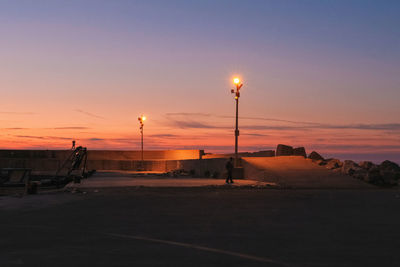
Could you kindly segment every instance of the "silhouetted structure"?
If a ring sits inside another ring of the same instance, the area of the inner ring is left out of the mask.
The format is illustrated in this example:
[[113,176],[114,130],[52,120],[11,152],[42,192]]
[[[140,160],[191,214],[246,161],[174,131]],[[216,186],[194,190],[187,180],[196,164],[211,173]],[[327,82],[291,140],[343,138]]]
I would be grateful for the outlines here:
[[324,159],[320,154],[315,151],[312,151],[309,156],[308,158],[312,159],[313,160],[324,160]]
[[281,144],[278,144],[276,152],[276,156],[289,156],[293,155],[293,147]]
[[297,147],[299,148],[294,148],[293,151],[293,155],[298,156],[302,156],[306,158],[307,156],[306,151],[304,147]]

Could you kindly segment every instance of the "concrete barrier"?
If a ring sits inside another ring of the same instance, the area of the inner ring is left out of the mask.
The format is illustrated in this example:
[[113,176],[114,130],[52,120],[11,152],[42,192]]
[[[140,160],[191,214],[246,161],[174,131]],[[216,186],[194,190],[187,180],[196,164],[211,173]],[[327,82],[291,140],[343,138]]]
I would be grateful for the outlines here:
[[[167,150],[163,151],[144,151],[144,160],[172,160],[195,159],[200,159],[202,154],[205,153],[201,150]],[[141,151],[123,151],[101,150],[88,150],[88,159],[95,160],[141,160]]]
[[[54,171],[59,168],[72,152],[71,150],[0,150],[0,168],[30,168],[34,171]],[[141,151],[123,151],[101,150],[89,150],[88,155],[87,168],[99,170],[137,170],[141,165]],[[168,150],[164,151],[144,151],[144,170],[167,171],[179,168],[177,161],[184,160],[193,160],[198,161],[205,152],[201,150]]]
[[[68,157],[72,151],[70,150],[0,150],[0,159],[7,158],[21,158],[26,159],[49,158],[58,159],[62,160]],[[203,150],[155,150],[153,151],[144,151],[144,159],[149,160],[171,160],[194,159],[200,159],[204,152]],[[95,160],[141,160],[141,151],[126,151],[104,150],[88,150],[88,158]]]

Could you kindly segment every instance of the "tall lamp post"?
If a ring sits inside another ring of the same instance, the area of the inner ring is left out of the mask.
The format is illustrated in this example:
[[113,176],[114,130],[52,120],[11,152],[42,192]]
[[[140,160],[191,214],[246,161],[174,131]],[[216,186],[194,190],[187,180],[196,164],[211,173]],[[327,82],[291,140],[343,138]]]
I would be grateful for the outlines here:
[[240,90],[243,85],[240,80],[240,79],[236,77],[236,78],[233,79],[233,83],[234,83],[236,87],[236,92],[235,89],[230,90],[232,94],[235,94],[236,108],[236,115],[235,134],[235,167],[238,167],[238,138],[239,134],[238,123],[238,109],[240,93]]
[[144,122],[146,119],[147,118],[143,115],[142,114],[139,118],[138,116],[138,120],[140,124],[141,141],[141,168],[144,169],[144,152],[143,147],[144,149],[143,142],[143,134],[144,126]]

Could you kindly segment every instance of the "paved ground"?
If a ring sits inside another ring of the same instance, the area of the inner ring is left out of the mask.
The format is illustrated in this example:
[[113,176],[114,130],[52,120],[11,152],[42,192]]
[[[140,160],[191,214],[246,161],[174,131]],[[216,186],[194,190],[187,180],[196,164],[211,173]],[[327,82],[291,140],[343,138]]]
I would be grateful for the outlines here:
[[64,192],[19,198],[0,197],[0,266],[194,266],[396,266],[400,266],[400,196],[398,190],[286,190],[234,187],[169,188],[98,188],[76,193]]
[[[224,186],[226,184],[224,179],[193,178],[170,178],[157,176],[135,177],[104,175],[94,175],[94,177],[82,180],[80,184],[72,183],[68,184],[66,188],[79,188],[81,189],[88,188],[133,187],[141,186],[142,187],[193,187],[216,186]],[[276,184],[272,183],[263,182],[252,180],[235,180],[234,183],[229,185],[234,187],[241,186],[265,186],[269,185],[273,186]]]

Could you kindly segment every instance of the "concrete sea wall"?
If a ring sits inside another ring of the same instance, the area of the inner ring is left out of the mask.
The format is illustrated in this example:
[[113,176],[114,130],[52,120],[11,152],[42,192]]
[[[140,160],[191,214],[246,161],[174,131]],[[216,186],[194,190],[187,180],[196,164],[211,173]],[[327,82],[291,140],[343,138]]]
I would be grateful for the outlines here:
[[[206,159],[201,159],[204,152],[201,150],[169,150],[165,151],[144,151],[144,156],[143,169],[147,171],[155,171],[166,172],[181,169],[188,171],[194,171],[196,175],[204,175],[207,171],[211,174],[216,173],[222,174],[225,170],[224,168],[226,159],[222,158]],[[59,168],[72,152],[71,150],[0,150],[0,168],[30,168],[34,171],[54,171]],[[89,150],[88,154],[87,169],[104,170],[112,170],[133,171],[141,168],[141,151],[121,151],[99,150]]]
[[[0,160],[5,159],[52,159],[65,160],[72,152],[72,150],[0,150]],[[199,159],[204,154],[203,150],[166,150],[160,151],[144,151],[144,158],[147,160],[171,160],[194,159]],[[126,151],[104,150],[88,150],[88,159],[93,160],[141,160],[141,151]]]

